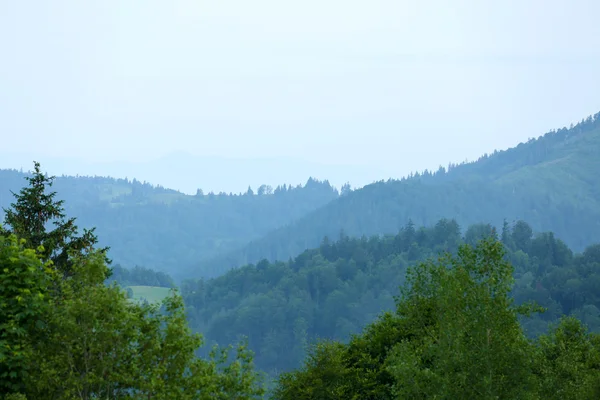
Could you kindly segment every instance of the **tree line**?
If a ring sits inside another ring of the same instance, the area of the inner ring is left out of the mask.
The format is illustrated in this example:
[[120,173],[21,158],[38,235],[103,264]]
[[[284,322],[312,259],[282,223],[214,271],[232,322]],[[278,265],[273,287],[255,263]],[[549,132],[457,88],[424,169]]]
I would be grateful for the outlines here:
[[111,275],[107,280],[107,285],[115,282],[123,287],[130,286],[150,286],[170,288],[174,288],[176,286],[173,280],[167,273],[161,271],[157,271],[144,267],[138,266],[128,269],[118,264],[111,267]]

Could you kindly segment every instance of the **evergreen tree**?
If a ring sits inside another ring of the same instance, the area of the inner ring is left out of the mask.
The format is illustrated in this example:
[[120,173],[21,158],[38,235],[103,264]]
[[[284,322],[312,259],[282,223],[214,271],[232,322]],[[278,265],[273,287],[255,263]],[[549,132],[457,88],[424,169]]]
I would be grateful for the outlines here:
[[[11,192],[16,199],[9,209],[5,209],[5,224],[10,228],[3,233],[14,234],[21,239],[24,239],[28,248],[39,249],[42,260],[51,260],[56,268],[66,277],[71,274],[72,264],[69,257],[74,253],[91,252],[98,243],[98,239],[94,232],[95,228],[90,230],[84,229],[83,234],[78,237],[78,228],[75,223],[76,218],[66,218],[63,206],[64,200],[56,200],[56,192],[47,192],[52,186],[55,177],[46,175],[41,172],[39,163],[34,161],[34,171],[31,177],[25,177],[30,186],[22,188],[18,194]],[[104,255],[108,248],[99,249]],[[48,230],[52,224],[54,229]]]

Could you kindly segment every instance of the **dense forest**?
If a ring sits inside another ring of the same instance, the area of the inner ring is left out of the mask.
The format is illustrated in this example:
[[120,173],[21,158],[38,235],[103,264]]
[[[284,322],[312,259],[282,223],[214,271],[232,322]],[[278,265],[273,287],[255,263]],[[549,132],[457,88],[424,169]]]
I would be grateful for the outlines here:
[[[596,172],[600,169],[600,112],[573,126],[556,130],[505,151],[497,151],[476,161],[413,174],[402,179],[377,182],[355,191],[346,186],[339,191],[328,183],[311,179],[303,186],[281,186],[274,188],[264,185],[242,194],[204,193],[199,189],[196,196],[187,196],[175,191],[133,180],[92,177],[57,177],[55,187],[69,214],[78,216],[80,225],[85,228],[96,227],[102,245],[110,246],[112,260],[128,268],[138,265],[168,273],[178,281],[190,277],[215,277],[232,268],[266,259],[271,261],[287,259],[318,245],[323,236],[337,237],[341,231],[352,237],[393,234],[410,219],[418,226],[429,226],[444,218],[453,218],[463,227],[486,220],[499,229],[504,219],[527,221],[535,231],[552,231],[576,251],[582,251],[588,244],[600,242],[600,183]],[[6,207],[11,199],[10,190],[18,191],[26,174],[11,170],[0,170],[0,205]]]
[[[54,186],[60,200],[66,200],[65,207],[68,214],[78,216],[79,224],[85,228],[96,227],[102,245],[110,246],[112,260],[128,268],[138,265],[168,273],[177,279],[199,261],[238,248],[278,227],[283,226],[338,197],[338,191],[328,183],[309,179],[304,186],[283,185],[275,188],[263,185],[254,192],[250,187],[244,194],[204,193],[199,190],[196,196],[188,196],[175,191],[133,180],[92,177],[57,177]],[[18,191],[26,174],[12,170],[0,170],[0,206],[7,207],[12,198],[10,191]],[[207,275],[215,275],[210,271],[205,271]]]
[[219,343],[227,343],[245,336],[256,355],[256,365],[273,375],[297,366],[305,356],[306,345],[318,338],[345,341],[375,319],[384,310],[392,310],[399,287],[404,283],[406,271],[410,266],[445,252],[455,254],[461,244],[476,245],[479,240],[495,236],[506,248],[506,258],[514,267],[515,285],[511,294],[519,305],[532,300],[548,310],[544,313],[522,321],[525,331],[533,338],[542,333],[562,315],[575,315],[595,331],[600,331],[600,245],[592,245],[580,254],[574,254],[563,241],[550,232],[535,234],[526,222],[505,223],[499,233],[489,224],[473,224],[462,233],[457,221],[444,219],[429,228],[417,228],[411,222],[394,235],[353,238],[344,236],[335,241],[325,238],[320,247],[306,251],[287,262],[270,263],[266,260],[234,270],[216,279],[184,282],[181,288],[192,328],[204,333],[207,339]]
[[396,300],[394,310],[384,314],[347,343],[335,341],[320,341],[312,347],[301,368],[281,375],[273,392],[273,400],[298,400],[319,399],[323,400],[452,399],[520,399],[592,400],[600,397],[600,335],[592,333],[575,317],[561,318],[547,333],[532,341],[524,333],[518,319],[544,311],[535,304],[516,306],[510,295],[514,282],[514,268],[504,257],[504,244],[490,237],[474,246],[461,245],[455,256],[446,255],[436,260],[425,261],[408,270],[406,283]]
[[316,247],[324,236],[336,237],[342,229],[349,236],[393,234],[410,219],[419,226],[428,226],[443,218],[452,218],[465,227],[485,220],[500,229],[503,220],[525,220],[537,231],[552,231],[575,250],[582,251],[588,244],[600,242],[600,177],[597,173],[600,169],[600,112],[569,128],[559,129],[505,151],[497,151],[490,155],[485,155],[475,162],[441,167],[436,172],[426,171],[398,180],[381,181],[351,192],[301,218],[288,226],[277,229],[259,240],[254,240],[244,248],[216,258],[207,263],[199,263],[198,275],[208,267],[225,269],[249,263],[255,263],[265,258],[271,261],[288,259],[309,248]]
[[[428,229],[409,222],[398,234],[355,238],[340,234],[336,241],[325,237],[318,248],[307,250],[285,263],[264,261],[233,270],[218,278],[183,282],[183,298],[174,293],[157,306],[129,301],[124,290],[111,279],[110,249],[100,246],[94,229],[79,232],[75,218],[67,218],[62,204],[49,189],[54,179],[43,175],[37,168],[8,210],[0,234],[0,397],[13,400],[70,398],[87,399],[254,399],[258,398],[289,399],[509,398],[592,399],[600,397],[600,335],[588,332],[600,329],[600,245],[592,245],[577,254],[551,232],[535,234],[527,222],[503,223],[499,233],[491,224],[474,224],[462,232],[456,220],[442,219]],[[129,271],[117,265],[114,278],[137,283],[146,278],[172,285],[167,275],[139,267]],[[268,395],[254,367],[254,353],[258,367],[272,376]],[[231,346],[203,347],[203,336],[191,331],[202,330],[209,343],[239,343],[231,359]]]

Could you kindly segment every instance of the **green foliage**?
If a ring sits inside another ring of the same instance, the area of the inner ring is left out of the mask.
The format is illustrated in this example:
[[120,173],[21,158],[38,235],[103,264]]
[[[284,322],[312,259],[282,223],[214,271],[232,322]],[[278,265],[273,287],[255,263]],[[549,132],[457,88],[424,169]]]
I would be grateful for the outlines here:
[[278,385],[272,394],[275,399],[293,399],[302,400],[317,399],[330,400],[346,398],[349,400],[356,397],[342,397],[349,394],[344,389],[344,383],[347,375],[345,371],[342,357],[343,355],[343,345],[333,342],[322,341],[314,345],[309,352],[303,368],[295,373],[285,373],[280,376]]
[[114,398],[193,399],[232,398],[247,399],[254,398],[263,392],[255,384],[257,376],[252,369],[250,356],[241,351],[231,364],[223,366],[224,358],[218,354],[207,360],[197,358],[193,352],[203,343],[201,337],[191,333],[187,325],[181,297],[174,295],[164,300],[164,310],[155,305],[140,305],[128,302],[122,290],[116,286],[105,287],[102,271],[105,267],[100,254],[78,259],[76,276],[63,285],[61,305],[51,310],[49,317],[51,328],[45,340],[36,347],[37,362],[26,390],[27,397],[36,399],[71,398]]
[[[228,348],[214,349],[206,359],[196,357],[195,352],[203,343],[201,335],[192,333],[187,324],[182,298],[175,292],[160,304],[152,305],[128,301],[126,293],[117,284],[105,285],[109,271],[105,251],[92,249],[96,239],[89,232],[82,238],[75,237],[74,218],[64,222],[60,202],[55,202],[52,195],[45,195],[46,180],[36,163],[36,173],[30,182],[32,187],[23,189],[7,218],[14,233],[24,235],[23,240],[5,230],[0,237],[0,396],[12,399],[159,399],[256,399],[264,393],[258,374],[254,372],[251,354],[242,342],[231,361]],[[52,218],[58,218],[55,230],[47,233],[45,224]],[[27,246],[38,245],[38,253]]]
[[6,400],[27,400],[27,397],[24,395],[20,393],[10,393],[3,398]]
[[586,328],[580,321],[573,317],[566,317],[547,335],[542,336],[539,340],[538,345],[539,364],[536,371],[539,377],[541,398],[558,400],[593,399],[600,398],[600,336],[596,334],[589,334]]
[[397,313],[409,327],[410,335],[414,338],[396,344],[385,362],[396,381],[393,390],[397,398],[476,398],[480,399],[523,398],[527,396],[529,361],[527,355],[530,348],[518,322],[518,314],[509,295],[513,284],[512,266],[503,259],[504,251],[501,243],[488,239],[474,249],[469,246],[462,246],[456,257],[447,256],[434,263],[424,263],[409,271],[407,282],[397,306]]
[[[256,354],[257,366],[272,376],[300,366],[309,345],[317,339],[332,339],[348,342],[357,349],[355,356],[364,366],[350,381],[359,382],[359,377],[374,373],[381,382],[389,382],[389,372],[371,368],[382,360],[381,350],[352,337],[377,319],[378,315],[394,308],[394,295],[405,280],[405,273],[408,267],[445,251],[458,256],[459,245],[481,238],[496,239],[490,227],[480,224],[466,229],[463,238],[459,226],[452,220],[442,220],[430,228],[417,228],[409,222],[397,235],[355,239],[342,236],[338,241],[324,240],[319,248],[308,250],[286,263],[265,261],[233,270],[217,279],[184,282],[181,287],[191,327],[204,333],[208,342],[224,344],[234,342],[241,336],[247,337],[249,346]],[[575,254],[560,240],[550,233],[535,234],[527,223],[520,221],[503,226],[501,236],[505,253],[502,258],[514,267],[510,296],[518,307],[534,301],[547,311],[541,314],[519,315],[518,319],[528,337],[533,338],[543,333],[563,315],[573,315],[582,320],[593,331],[600,331],[600,246],[591,246],[581,254]],[[375,328],[371,334],[387,346],[395,339]],[[387,317],[378,327],[390,325],[400,332],[405,329],[395,318]],[[370,389],[355,387],[355,393],[369,393]]]
[[24,247],[25,240],[19,240],[13,235],[8,236],[0,236],[0,393],[21,390],[30,379],[30,365],[34,362],[33,351],[33,343],[43,337],[45,330],[44,316],[50,306],[49,291],[50,284],[53,279],[53,273],[48,264],[40,261],[35,251]]
[[478,399],[596,399],[600,394],[600,336],[588,333],[578,320],[566,317],[550,334],[528,341],[519,323],[519,314],[534,311],[532,307],[515,306],[510,295],[514,280],[512,265],[505,260],[503,244],[490,237],[474,247],[462,245],[455,256],[447,254],[436,261],[424,261],[410,269],[394,313],[386,313],[346,344],[328,341],[317,343],[300,369],[280,375],[273,398],[278,400],[297,399],[446,399],[469,398]]

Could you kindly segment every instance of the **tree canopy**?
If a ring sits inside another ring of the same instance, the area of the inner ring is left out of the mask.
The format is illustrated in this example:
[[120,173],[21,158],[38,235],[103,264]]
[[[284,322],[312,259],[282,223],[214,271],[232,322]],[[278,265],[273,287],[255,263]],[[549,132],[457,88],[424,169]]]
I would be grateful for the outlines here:
[[453,399],[461,398],[484,399],[594,399],[600,397],[600,335],[588,333],[583,325],[574,317],[563,319],[550,333],[536,340],[528,340],[519,322],[518,314],[536,311],[533,306],[521,307],[514,306],[510,293],[513,283],[513,268],[503,257],[503,245],[495,239],[485,239],[476,246],[462,245],[456,256],[446,255],[435,261],[422,262],[410,269],[401,295],[397,299],[395,312],[386,313],[345,344],[329,341],[322,341],[313,346],[302,367],[280,376],[273,398],[281,400],[292,399]]
[[[16,195],[17,201],[7,213],[8,228],[0,237],[0,396],[14,399],[150,399],[250,399],[260,397],[263,393],[259,375],[253,370],[252,355],[242,341],[231,358],[229,348],[213,349],[208,358],[199,358],[194,354],[203,343],[202,336],[192,333],[187,324],[182,299],[175,291],[160,305],[139,304],[128,300],[125,292],[115,284],[107,286],[105,281],[110,272],[106,260],[106,249],[94,249],[96,239],[90,230],[77,238],[74,218],[64,221],[62,202],[54,200],[54,193],[46,193],[46,184],[51,183],[40,171],[36,163],[36,173],[29,181],[30,185]],[[47,231],[47,222],[56,218],[54,231]]]
[[235,269],[216,279],[185,281],[181,286],[191,327],[196,331],[203,332],[208,342],[226,344],[241,336],[248,337],[249,348],[256,353],[256,366],[273,376],[300,366],[306,356],[306,347],[316,340],[323,339],[345,342],[377,319],[380,314],[394,309],[398,288],[404,286],[409,268],[445,252],[457,256],[461,244],[476,246],[481,239],[495,238],[501,241],[504,251],[503,260],[512,265],[514,283],[509,292],[517,307],[534,301],[547,311],[517,317],[527,337],[532,339],[545,333],[565,315],[575,316],[595,332],[600,331],[600,277],[598,244],[590,246],[582,253],[574,253],[565,243],[550,232],[537,233],[524,221],[503,224],[503,228],[497,232],[490,224],[477,224],[462,228],[454,220],[441,220],[431,227],[417,227],[410,222],[395,235],[351,238],[342,234],[337,240],[324,238],[319,247],[305,251],[287,262],[270,262],[266,260]]

